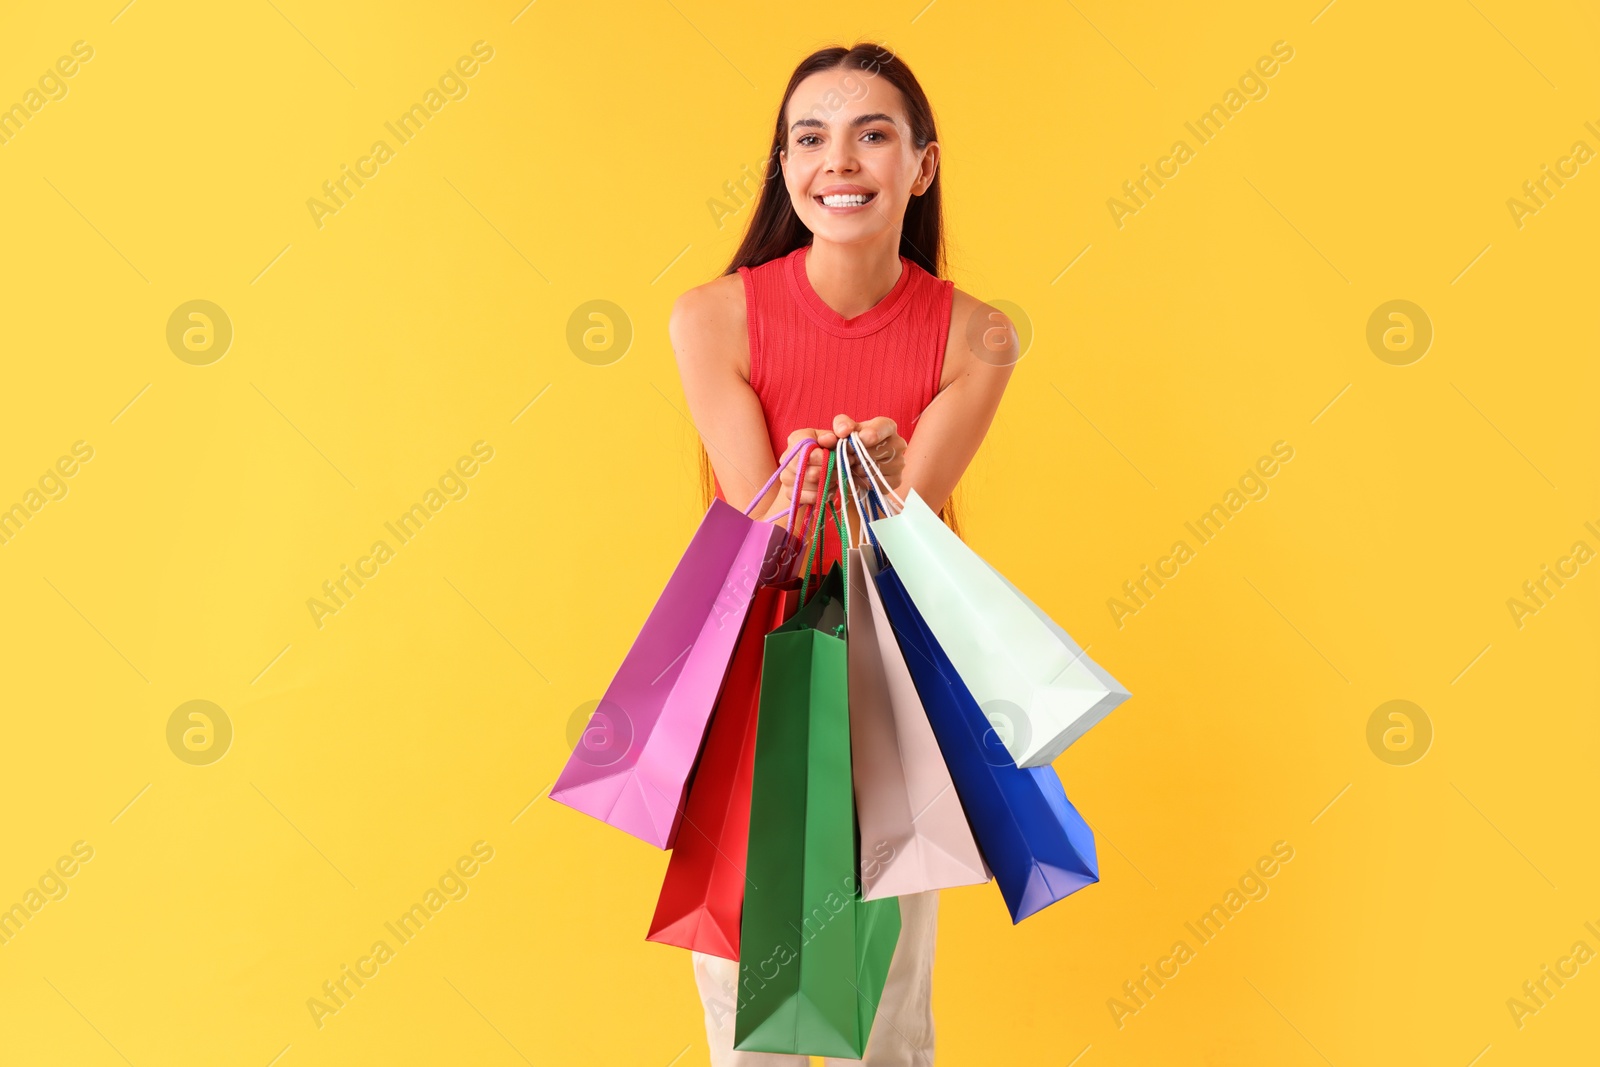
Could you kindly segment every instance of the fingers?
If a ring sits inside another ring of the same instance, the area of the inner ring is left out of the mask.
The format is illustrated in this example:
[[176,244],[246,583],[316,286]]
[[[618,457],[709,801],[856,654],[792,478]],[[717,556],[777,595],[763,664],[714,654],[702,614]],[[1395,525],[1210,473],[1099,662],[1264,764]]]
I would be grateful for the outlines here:
[[801,428],[793,431],[789,434],[786,448],[792,448],[796,443],[809,437],[815,439],[819,448],[830,449],[836,444],[840,435],[830,430],[818,428]]
[[[800,504],[811,503],[817,499],[831,451],[818,446],[807,453],[805,468],[799,480],[800,486],[798,500]],[[779,477],[785,499],[795,499],[796,468],[794,464],[786,465]],[[806,436],[817,436],[818,430],[797,431],[798,439],[802,439]]]
[[[835,417],[832,430],[812,427],[796,429],[788,435],[788,448],[808,437],[814,438],[818,445],[807,453],[805,469],[799,480],[798,497],[796,487],[796,465],[792,462],[784,468],[780,476],[782,498],[786,501],[797,499],[800,505],[815,503],[819,497],[828,462],[840,440],[865,428],[874,427],[881,438],[876,442],[865,436],[861,439],[864,446],[879,445],[872,452],[881,465],[887,458],[889,449],[881,443],[893,437],[894,425],[892,418],[881,417],[862,424],[842,414]],[[851,473],[859,488],[864,492],[868,486],[858,458],[852,452],[847,454]],[[835,474],[835,487],[839,486],[843,471]],[[898,446],[903,451],[903,442]]]
[[893,419],[881,417],[864,424],[858,438],[864,450],[876,466],[883,479],[891,489],[899,490],[903,479],[908,442],[897,433]]
[[[897,436],[897,426],[891,418],[884,416],[880,416],[859,424],[859,439],[864,446],[875,448],[891,438]],[[835,421],[836,427],[838,423],[837,417]]]
[[812,451],[808,458],[805,474],[804,491],[801,499],[801,503],[809,503],[815,500],[820,492],[829,454],[824,447]]
[[807,438],[817,439],[819,447],[828,447],[822,440],[823,431],[817,428],[798,428],[789,434],[785,450],[786,452],[799,442]]
[[908,448],[908,443],[896,433],[892,432],[877,442],[870,441],[863,435],[858,438],[863,450],[870,459],[887,474],[892,469],[897,470],[903,465],[904,457]]

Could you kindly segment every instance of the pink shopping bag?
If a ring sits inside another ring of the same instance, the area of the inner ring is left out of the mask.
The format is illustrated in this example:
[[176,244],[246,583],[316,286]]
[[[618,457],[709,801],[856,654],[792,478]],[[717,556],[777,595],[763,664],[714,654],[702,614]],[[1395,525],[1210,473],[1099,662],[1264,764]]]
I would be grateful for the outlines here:
[[799,564],[800,542],[770,520],[756,521],[748,515],[798,451],[802,465],[816,440],[808,438],[792,447],[743,514],[722,500],[714,500],[590,720],[581,739],[552,788],[551,798],[663,849],[672,847],[688,785],[756,587],[792,578]]

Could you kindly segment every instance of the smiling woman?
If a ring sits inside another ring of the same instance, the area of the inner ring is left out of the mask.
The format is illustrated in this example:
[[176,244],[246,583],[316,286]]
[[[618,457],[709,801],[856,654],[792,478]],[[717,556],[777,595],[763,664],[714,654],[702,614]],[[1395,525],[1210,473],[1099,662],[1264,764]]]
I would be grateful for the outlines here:
[[[778,108],[769,157],[777,163],[764,178],[741,245],[723,275],[679,296],[668,324],[690,411],[701,438],[702,494],[752,508],[756,518],[780,517],[795,503],[815,502],[828,456],[841,438],[856,432],[892,489],[916,493],[955,529],[950,498],[994,418],[1020,347],[1006,316],[945,281],[937,131],[928,98],[902,59],[875,44],[823,49],[805,58],[793,72]],[[899,896],[901,929],[863,1059],[825,1063],[933,1063],[931,984],[938,890]],[[695,952],[695,967],[714,1067],[777,1067],[808,1062],[804,1057],[734,1051],[734,1017],[725,998],[745,995],[736,961]],[[802,475],[787,467],[773,489],[753,501],[790,445],[810,436],[818,440]],[[843,557],[837,533],[825,524],[817,569],[823,575]],[[968,348],[968,330],[951,323],[989,322],[982,353]]]
[[[802,61],[792,75],[776,116],[768,170],[740,247],[722,276],[679,296],[669,327],[692,416],[700,433],[703,504],[716,497],[743,506],[771,473],[787,444],[809,435],[820,441],[800,488],[800,503],[813,501],[828,450],[840,435],[859,430],[895,489],[912,488],[957,531],[952,495],[991,423],[1020,350],[1013,325],[1002,313],[942,279],[945,257],[937,133],[930,103],[902,58],[873,43],[820,50]],[[767,518],[787,509],[796,479],[789,469],[754,513]],[[978,319],[992,323],[982,354],[971,350],[963,324]],[[823,566],[839,558],[837,536],[829,530],[822,546]]]

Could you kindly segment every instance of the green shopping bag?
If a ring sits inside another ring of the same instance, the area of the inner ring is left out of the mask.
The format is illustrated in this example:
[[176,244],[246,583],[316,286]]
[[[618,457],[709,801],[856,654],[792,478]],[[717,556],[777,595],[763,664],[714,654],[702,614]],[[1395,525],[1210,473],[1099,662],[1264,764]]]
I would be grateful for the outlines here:
[[[789,621],[765,636],[739,955],[740,983],[735,1022],[736,1050],[862,1058],[901,927],[897,898],[862,901],[850,754],[845,586],[842,568],[835,562],[814,594]],[[826,500],[834,471],[831,458],[821,499]]]

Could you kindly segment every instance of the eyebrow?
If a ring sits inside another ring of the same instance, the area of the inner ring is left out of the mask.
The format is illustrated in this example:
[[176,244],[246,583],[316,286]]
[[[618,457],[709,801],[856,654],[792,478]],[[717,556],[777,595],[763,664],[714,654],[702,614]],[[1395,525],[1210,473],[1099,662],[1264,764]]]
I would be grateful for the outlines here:
[[[891,116],[880,112],[859,115],[851,121],[850,126],[856,127],[875,122],[880,122],[895,125],[895,119]],[[804,118],[795,122],[791,127],[791,132],[802,127],[825,128],[825,124],[820,120],[815,118]]]

